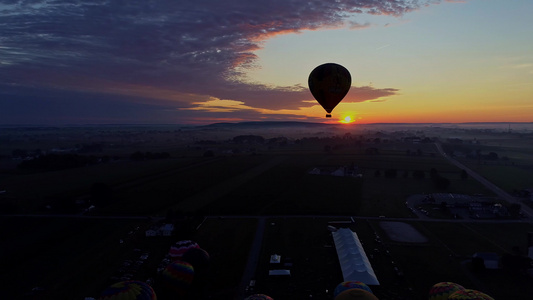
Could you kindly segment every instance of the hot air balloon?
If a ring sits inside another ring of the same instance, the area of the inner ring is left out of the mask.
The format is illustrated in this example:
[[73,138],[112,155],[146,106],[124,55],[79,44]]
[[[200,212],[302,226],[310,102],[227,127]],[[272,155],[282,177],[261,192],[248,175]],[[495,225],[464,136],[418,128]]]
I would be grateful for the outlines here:
[[342,292],[333,299],[336,300],[356,300],[354,299],[363,300],[379,300],[374,294],[365,290],[356,288],[352,288],[354,289],[349,289]]
[[204,249],[198,248],[191,248],[186,251],[183,255],[181,259],[181,260],[189,263],[193,266],[195,273],[196,274],[204,272],[208,268],[210,260],[210,257],[208,253]]
[[493,300],[495,299],[482,292],[476,290],[468,289],[463,289],[465,290],[460,290],[455,292],[450,295],[447,299],[451,300],[455,299],[460,300],[458,299],[465,300]]
[[130,281],[124,281],[116,283],[104,290],[98,300],[156,300],[157,298],[155,293],[151,286],[146,283],[139,281],[132,280]]
[[200,247],[196,242],[189,240],[183,240],[177,242],[173,245],[171,247],[169,253],[170,257],[172,261],[180,259],[189,249],[197,248],[201,248]]
[[434,284],[430,290],[429,293],[428,299],[431,300],[446,300],[453,293],[457,291],[463,290],[466,289],[462,286],[456,283],[450,282],[441,282]]
[[326,63],[315,68],[310,74],[308,80],[308,85],[312,94],[319,104],[325,109],[327,113],[326,117],[331,117],[331,112],[342,100],[348,92],[351,86],[351,76],[348,70],[344,67],[338,64],[332,63]]
[[269,296],[264,294],[253,294],[255,295],[251,295],[244,299],[247,300],[272,300],[274,299]]
[[337,285],[337,286],[334,291],[334,298],[338,296],[341,293],[347,290],[357,288],[357,289],[361,289],[366,291],[372,293],[372,291],[365,283],[358,281],[346,281]]
[[192,265],[186,262],[177,260],[168,265],[162,272],[158,284],[160,284],[161,290],[167,295],[171,294],[174,295],[185,295],[188,291],[193,281],[194,275],[194,269]]

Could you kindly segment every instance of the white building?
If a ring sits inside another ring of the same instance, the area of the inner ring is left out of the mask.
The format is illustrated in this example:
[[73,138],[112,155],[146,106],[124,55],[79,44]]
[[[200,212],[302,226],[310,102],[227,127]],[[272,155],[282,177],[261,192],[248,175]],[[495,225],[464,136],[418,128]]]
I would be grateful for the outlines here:
[[163,236],[171,236],[174,230],[174,225],[172,224],[165,224],[159,227],[153,227],[145,231],[145,235],[146,237]]
[[344,281],[360,281],[368,285],[379,285],[379,282],[362,246],[356,233],[347,228],[339,228],[336,232],[332,232],[333,238],[344,279]]

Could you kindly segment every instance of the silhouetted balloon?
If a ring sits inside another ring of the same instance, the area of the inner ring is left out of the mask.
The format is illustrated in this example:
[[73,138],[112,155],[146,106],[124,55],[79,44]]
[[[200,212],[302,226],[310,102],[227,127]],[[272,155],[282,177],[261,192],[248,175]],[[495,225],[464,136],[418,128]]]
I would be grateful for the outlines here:
[[139,281],[132,280],[130,281],[124,281],[116,283],[112,285],[103,291],[101,296],[100,296],[99,300],[153,300],[157,299],[156,295],[154,291],[151,286],[146,283]]
[[429,293],[428,299],[431,300],[446,300],[453,293],[457,291],[464,290],[464,287],[456,283],[450,282],[440,282],[435,284],[434,284],[430,290]]
[[209,255],[204,249],[198,248],[191,248],[186,251],[183,255],[181,259],[182,260],[189,263],[193,266],[195,273],[195,274],[200,273],[205,271],[209,265],[210,260],[210,256]]
[[450,300],[456,299],[459,300],[493,300],[495,299],[482,292],[475,290],[470,289],[466,289],[464,290],[460,290],[453,293],[447,298]]
[[338,64],[332,63],[326,63],[317,67],[310,73],[308,81],[309,88],[312,94],[317,101],[328,113],[325,117],[331,117],[331,112],[342,100],[348,92],[351,86],[351,76],[348,70],[344,67]]
[[346,281],[337,285],[337,286],[334,291],[334,298],[341,293],[347,290],[356,288],[364,290],[369,292],[372,293],[372,291],[365,283],[358,281]]

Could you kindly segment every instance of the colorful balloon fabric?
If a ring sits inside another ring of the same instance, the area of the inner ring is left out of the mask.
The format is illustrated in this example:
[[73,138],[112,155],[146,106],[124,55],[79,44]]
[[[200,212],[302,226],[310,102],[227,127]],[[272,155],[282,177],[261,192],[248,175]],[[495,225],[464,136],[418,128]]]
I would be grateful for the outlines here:
[[247,300],[272,300],[274,299],[269,296],[264,294],[253,294],[255,295],[251,295],[244,299]]
[[354,289],[349,289],[342,292],[335,297],[334,296],[334,300],[379,300],[374,294],[368,291],[362,289],[356,288],[352,288]]
[[351,87],[351,76],[348,70],[344,67],[338,64],[332,63],[327,63],[316,67],[310,74],[308,80],[308,85],[312,94],[318,103],[325,109],[327,113],[326,117],[331,117],[330,113],[342,100],[348,92]]
[[449,299],[448,297],[453,293],[457,291],[463,290],[466,289],[462,286],[456,283],[452,282],[439,282],[432,286],[432,287],[429,292],[429,296],[428,299],[431,300],[444,300]]
[[191,248],[186,251],[183,255],[181,259],[183,261],[190,263],[193,267],[196,273],[203,271],[209,266],[210,258],[209,254],[204,249],[198,248]]
[[482,292],[475,290],[470,289],[467,289],[463,290],[457,291],[451,294],[448,298],[450,300],[456,299],[467,300],[494,300],[493,298]]
[[183,240],[175,243],[170,249],[169,254],[171,258],[171,260],[175,260],[179,259],[190,249],[196,248],[200,248],[198,244],[196,242],[189,240]]
[[188,290],[192,283],[194,276],[194,269],[192,265],[186,262],[177,260],[171,263],[162,271],[161,276],[161,285],[166,289],[174,292],[179,295],[186,294]]
[[346,281],[337,285],[337,286],[334,291],[334,298],[341,293],[347,290],[357,288],[357,289],[361,289],[366,291],[372,293],[372,291],[365,283],[358,281]]
[[155,293],[151,286],[146,283],[139,281],[132,280],[130,281],[124,281],[116,283],[112,285],[103,291],[101,296],[100,296],[99,300],[156,300],[157,298]]

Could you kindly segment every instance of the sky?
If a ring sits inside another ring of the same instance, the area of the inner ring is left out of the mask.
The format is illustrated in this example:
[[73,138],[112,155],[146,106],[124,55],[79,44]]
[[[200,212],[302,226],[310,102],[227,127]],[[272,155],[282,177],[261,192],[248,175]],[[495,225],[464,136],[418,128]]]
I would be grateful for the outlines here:
[[[533,122],[533,0],[338,0],[334,1],[314,0],[194,0],[0,0],[0,124],[25,125],[110,124],[208,124],[220,122],[263,121],[299,121],[340,123],[450,123],[473,122]],[[347,68],[352,75],[352,86],[345,98],[333,111],[332,118],[325,118],[325,111],[314,99],[308,88],[308,76],[315,67],[324,63],[338,63]]]

